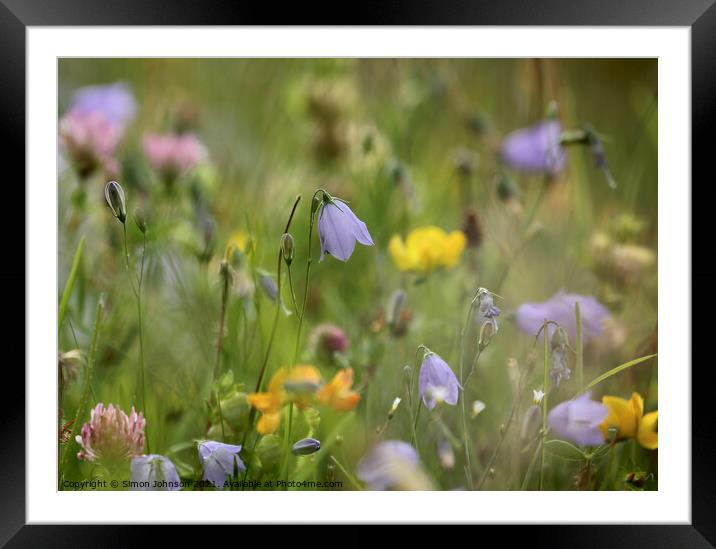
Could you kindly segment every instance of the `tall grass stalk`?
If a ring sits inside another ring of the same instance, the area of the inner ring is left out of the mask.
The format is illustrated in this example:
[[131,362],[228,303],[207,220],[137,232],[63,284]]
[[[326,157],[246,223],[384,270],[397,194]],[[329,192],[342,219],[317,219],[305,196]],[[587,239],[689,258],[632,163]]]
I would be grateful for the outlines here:
[[65,446],[60,462],[58,478],[58,485],[61,490],[64,469],[80,422],[86,412],[90,393],[97,347],[97,343],[100,331],[104,310],[104,297],[100,296],[96,309],[92,339],[85,370],[85,376],[80,403],[76,411],[74,419],[71,426],[70,436]]
[[[140,268],[140,273],[136,275],[137,281],[136,288],[132,277],[128,249],[126,223],[122,222],[123,229],[125,256],[127,273],[130,278],[130,285],[135,296],[137,309],[139,347],[139,378],[140,392],[142,399],[142,408],[146,417],[147,411],[145,373],[144,344],[141,295],[142,289],[146,249],[146,232],[142,230],[143,240]],[[145,425],[145,437],[147,448],[147,452],[151,453],[149,430]]]
[[576,334],[576,368],[578,388],[580,393],[583,391],[584,380],[583,369],[583,339],[582,322],[579,302],[575,301]]
[[548,321],[545,320],[542,328],[543,334],[543,380],[542,417],[541,440],[539,475],[539,491],[543,490],[544,482],[544,468],[546,448],[547,418],[548,394],[549,358],[549,352]]
[[460,382],[463,388],[461,402],[461,418],[464,450],[465,454],[465,463],[464,467],[466,479],[469,489],[473,489],[472,474],[472,469],[468,431],[467,427],[466,396],[464,369],[464,362],[466,333],[470,325],[472,317],[479,295],[479,289],[471,301],[468,310],[460,335],[459,362],[459,368]]

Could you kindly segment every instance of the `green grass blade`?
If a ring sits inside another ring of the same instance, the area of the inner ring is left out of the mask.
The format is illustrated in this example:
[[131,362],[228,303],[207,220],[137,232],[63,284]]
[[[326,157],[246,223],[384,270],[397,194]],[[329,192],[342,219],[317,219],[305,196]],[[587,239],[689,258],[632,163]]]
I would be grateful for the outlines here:
[[610,370],[599,376],[586,386],[579,394],[593,387],[616,374],[636,365],[637,365],[657,356],[657,353],[638,358],[622,364]]
[[76,435],[79,425],[86,411],[89,398],[90,391],[97,346],[97,342],[104,310],[103,297],[100,297],[97,306],[91,345],[87,361],[85,376],[81,399],[74,418],[71,428],[70,436],[65,446],[60,463],[58,478],[58,483],[60,487],[63,479],[63,471]]
[[61,328],[69,300],[75,281],[79,267],[85,240],[85,236],[83,235],[80,240],[76,251],[73,260],[69,276],[67,280],[61,297],[58,314],[58,335]]

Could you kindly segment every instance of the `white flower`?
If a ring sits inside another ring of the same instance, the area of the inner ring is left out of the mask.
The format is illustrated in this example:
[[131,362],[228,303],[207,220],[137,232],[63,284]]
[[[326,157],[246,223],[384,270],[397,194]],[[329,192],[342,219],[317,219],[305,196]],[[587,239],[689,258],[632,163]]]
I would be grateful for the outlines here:
[[478,415],[483,411],[484,411],[486,407],[485,403],[479,400],[477,400],[473,402],[472,409],[472,418],[474,418]]
[[545,394],[542,390],[533,390],[533,402],[535,405],[539,405],[542,401]]

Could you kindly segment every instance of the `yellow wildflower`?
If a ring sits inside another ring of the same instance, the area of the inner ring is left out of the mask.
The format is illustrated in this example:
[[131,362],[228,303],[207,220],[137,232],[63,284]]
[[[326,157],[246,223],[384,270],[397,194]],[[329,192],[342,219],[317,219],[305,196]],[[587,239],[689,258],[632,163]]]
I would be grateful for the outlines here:
[[267,392],[259,393],[253,393],[248,395],[249,403],[255,408],[260,411],[262,415],[257,424],[257,432],[261,434],[269,434],[275,432],[280,425],[281,411],[286,396],[283,386],[286,375],[285,369],[281,368],[273,376],[268,385]]
[[354,377],[354,373],[352,367],[340,370],[331,381],[323,386],[318,393],[317,397],[320,402],[333,408],[338,411],[349,411],[356,407],[360,400],[360,394],[351,389]]
[[652,450],[658,448],[658,410],[644,415],[640,423],[638,433],[638,442],[644,447]]
[[644,400],[638,393],[633,393],[630,400],[608,395],[602,398],[602,403],[608,408],[608,416],[600,427],[605,437],[609,437],[608,431],[610,427],[617,430],[617,440],[632,438],[636,439],[644,448],[653,449],[658,448],[658,435],[657,431],[658,417],[658,412],[654,412],[644,415]]
[[243,254],[247,254],[254,251],[254,244],[250,236],[243,230],[233,232],[227,244],[225,256],[229,259],[234,250],[238,250]]
[[312,396],[318,389],[320,385],[320,374],[315,367],[308,365],[296,365],[287,372],[285,368],[279,369],[270,380],[266,392],[258,393],[253,393],[248,396],[249,403],[255,408],[260,411],[262,415],[257,424],[256,428],[257,432],[264,435],[273,433],[279,428],[281,420],[281,411],[284,404],[288,402],[294,402],[300,410],[306,408],[310,403]]
[[429,226],[415,229],[409,233],[405,241],[398,235],[393,236],[389,243],[389,251],[394,262],[399,269],[405,271],[413,271],[428,272],[438,268],[452,268],[457,264],[466,244],[466,237],[462,231],[457,230],[447,234],[443,229],[433,226]]

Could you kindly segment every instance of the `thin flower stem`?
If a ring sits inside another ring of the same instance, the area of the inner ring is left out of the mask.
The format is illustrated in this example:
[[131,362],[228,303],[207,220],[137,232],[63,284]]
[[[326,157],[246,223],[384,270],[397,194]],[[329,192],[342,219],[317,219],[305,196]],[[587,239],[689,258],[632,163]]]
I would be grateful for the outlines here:
[[544,467],[546,447],[545,443],[547,426],[547,413],[548,391],[549,358],[548,335],[548,321],[545,319],[543,326],[543,338],[544,342],[543,347],[544,356],[543,373],[543,389],[544,395],[542,399],[542,426],[541,437],[542,439],[540,455],[539,490],[543,490],[544,482]]
[[[302,328],[307,302],[309,288],[310,274],[312,259],[311,255],[312,247],[312,237],[315,215],[315,211],[310,211],[308,238],[308,250],[307,254],[303,301],[300,312],[296,309],[298,317],[298,324],[291,367],[295,365],[297,360],[300,346]],[[293,402],[289,403],[288,420],[285,430],[284,446],[282,470],[283,477],[287,480],[289,464],[291,437],[293,414]],[[289,284],[294,302],[294,306],[296,306],[296,300],[293,288],[290,266],[287,267],[289,280]],[[314,193],[313,198],[315,198],[319,192],[324,192],[319,190]],[[300,199],[300,194],[295,204],[294,209]],[[288,225],[287,228],[285,232],[288,232]]]
[[[228,300],[229,286],[229,276],[222,273],[223,279],[220,314],[219,332],[217,337],[216,352],[213,376],[214,385],[218,379],[221,373],[221,360],[223,337],[225,325],[225,317]],[[216,388],[212,388],[212,396],[216,401],[218,409],[222,436],[222,441],[225,441],[225,431],[221,401],[220,397]]]
[[294,289],[292,277],[292,270],[289,264],[287,267],[287,272],[289,284],[289,287],[291,295],[294,308],[296,314],[299,319],[302,317],[302,311],[299,310],[299,308],[296,296]]
[[582,323],[580,305],[577,300],[575,303],[576,331],[576,364],[577,380],[580,394],[583,390],[584,381],[583,368],[583,342]]
[[541,204],[546,194],[548,183],[546,176],[538,192],[538,196],[533,203],[524,226],[525,232],[520,242],[509,260],[505,265],[493,288],[495,292],[500,293],[503,285],[506,280],[512,266],[517,257],[529,240],[527,233],[535,218]]
[[[143,234],[143,240],[142,253],[140,267],[140,274],[136,275],[137,279],[137,286],[135,287],[134,281],[131,275],[129,259],[127,236],[126,223],[122,223],[124,240],[126,267],[130,280],[130,285],[135,296],[137,307],[137,311],[139,342],[139,373],[140,381],[141,407],[146,417],[147,411],[147,406],[145,382],[144,340],[143,332],[141,296],[146,248],[146,234]],[[145,439],[148,453],[151,453],[150,446],[149,429],[145,426]]]
[[609,448],[606,466],[605,465],[605,470],[604,477],[600,486],[599,490],[603,490],[607,489],[611,477],[611,473],[615,450],[614,444],[612,443]]
[[535,465],[540,454],[541,450],[542,442],[540,441],[536,448],[530,461],[521,486],[520,489],[521,491],[525,491],[529,485]]
[[524,374],[522,374],[518,382],[518,390],[513,400],[509,415],[505,423],[501,428],[498,442],[485,468],[477,489],[481,490],[490,472],[492,466],[506,438],[506,435],[510,427],[519,405],[521,390]]
[[422,398],[418,402],[417,413],[416,411],[415,418],[413,424],[413,444],[417,451],[418,448],[417,426],[420,414],[422,407]]
[[338,460],[335,456],[331,455],[330,458],[346,477],[354,486],[358,491],[363,491],[364,489],[358,481]]
[[[267,347],[261,367],[254,392],[259,392],[261,388],[265,375],[273,344],[281,309],[281,271],[283,255],[280,246],[277,257],[277,295],[275,312]],[[301,199],[301,195],[297,195],[285,228],[284,233],[288,232],[297,207]],[[256,414],[256,408],[252,407],[249,413],[247,435],[253,426]]]
[[475,305],[477,301],[479,293],[476,293],[471,302],[461,332],[460,339],[459,362],[459,372],[461,384],[463,388],[461,403],[461,417],[463,436],[463,443],[465,455],[465,464],[464,468],[469,490],[473,490],[472,473],[472,469],[469,440],[467,425],[466,396],[464,370],[465,336],[470,324]]
[[[309,222],[308,243],[308,248],[306,264],[306,272],[305,276],[303,300],[298,325],[294,350],[293,363],[295,364],[298,354],[303,323],[307,306],[309,286],[310,273],[312,262],[311,252],[312,250],[312,236],[315,218],[317,211],[311,210]],[[321,188],[320,190],[315,191],[312,200],[312,205],[319,193],[326,194]]]

